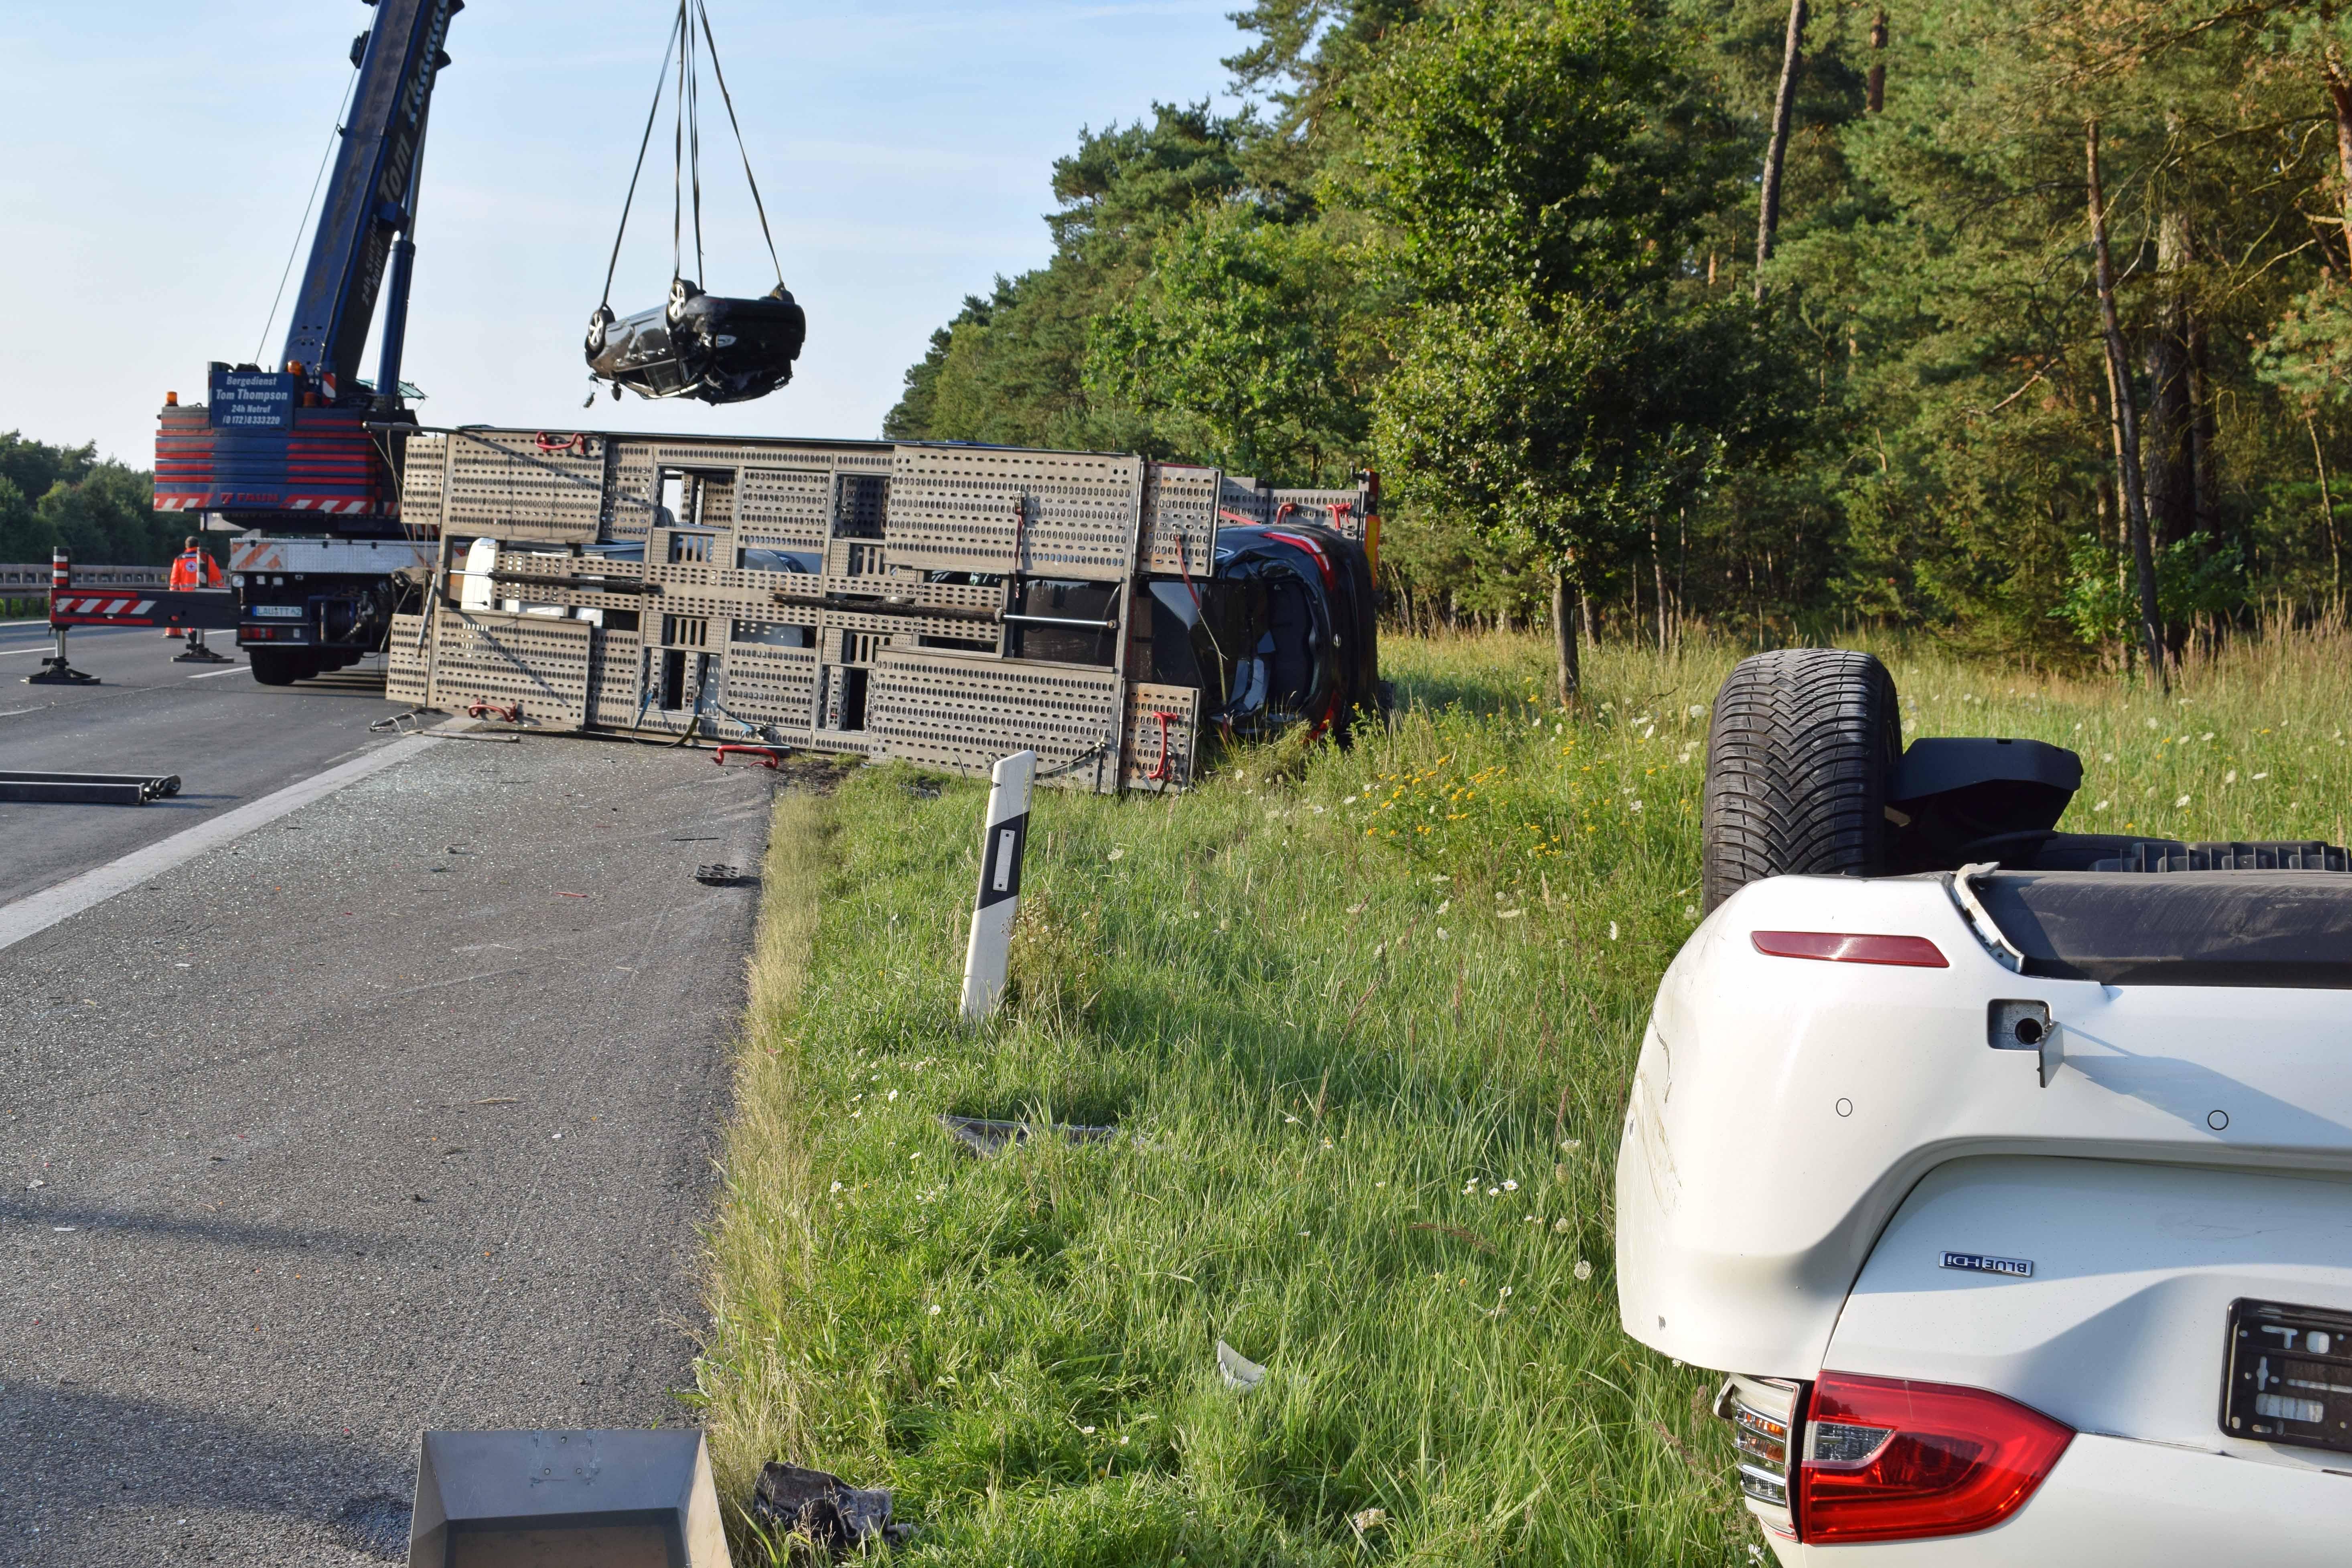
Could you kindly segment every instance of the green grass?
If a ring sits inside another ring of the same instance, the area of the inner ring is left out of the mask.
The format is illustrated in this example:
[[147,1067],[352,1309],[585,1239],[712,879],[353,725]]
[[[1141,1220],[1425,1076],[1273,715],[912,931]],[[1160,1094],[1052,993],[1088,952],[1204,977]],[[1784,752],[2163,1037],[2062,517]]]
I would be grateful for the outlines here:
[[[978,1033],[954,1023],[982,787],[894,768],[854,771],[829,798],[792,795],[781,805],[709,1286],[713,1319],[698,1378],[725,1492],[740,1500],[761,1460],[781,1456],[893,1489],[922,1530],[906,1558],[937,1563],[1746,1563],[1753,1531],[1733,1498],[1726,1435],[1704,1411],[1712,1376],[1662,1361],[1619,1333],[1611,1271],[1611,1169],[1624,1089],[1655,977],[1695,921],[1706,706],[1734,654],[1603,650],[1591,659],[1591,708],[1570,720],[1541,701],[1545,650],[1530,639],[1391,642],[1383,659],[1403,698],[1397,725],[1347,751],[1275,748],[1231,756],[1195,794],[1171,800],[1043,794],[1035,810],[1013,1005]],[[1918,733],[2031,734],[2084,750],[2089,777],[2069,825],[2176,836],[2344,836],[2352,787],[2352,648],[2285,642],[2189,674],[2175,702],[2107,686],[2011,679],[1923,653],[1889,653]],[[1120,1140],[971,1158],[934,1122],[940,1113],[1119,1125]],[[1247,1396],[1224,1387],[1213,1354],[1219,1337],[1272,1370]]]

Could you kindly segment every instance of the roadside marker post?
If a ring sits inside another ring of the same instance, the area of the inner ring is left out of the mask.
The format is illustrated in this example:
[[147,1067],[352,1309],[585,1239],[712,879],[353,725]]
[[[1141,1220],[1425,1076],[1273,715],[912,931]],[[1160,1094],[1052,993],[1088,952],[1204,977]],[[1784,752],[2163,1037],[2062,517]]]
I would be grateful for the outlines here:
[[1018,910],[1022,864],[1037,755],[1026,750],[1001,759],[993,766],[982,835],[979,885],[967,950],[961,1011],[966,1023],[978,1023],[994,1011],[1006,987],[1010,942]]

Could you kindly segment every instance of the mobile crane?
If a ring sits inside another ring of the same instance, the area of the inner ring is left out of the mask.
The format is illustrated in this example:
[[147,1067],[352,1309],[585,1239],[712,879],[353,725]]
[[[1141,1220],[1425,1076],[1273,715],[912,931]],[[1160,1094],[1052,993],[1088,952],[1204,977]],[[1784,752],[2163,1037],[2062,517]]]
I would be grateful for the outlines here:
[[[280,685],[348,664],[383,645],[393,616],[419,599],[431,570],[432,546],[399,519],[398,489],[408,412],[400,385],[421,169],[434,85],[450,58],[443,45],[464,0],[367,0],[376,16],[351,49],[357,78],[282,352],[275,365],[212,363],[205,404],[194,407],[167,393],[156,442],[156,509],[203,515],[212,527],[244,529],[231,549],[231,580],[237,595],[236,637],[260,683]],[[372,384],[359,376],[371,322],[380,299],[385,308],[377,373]]]

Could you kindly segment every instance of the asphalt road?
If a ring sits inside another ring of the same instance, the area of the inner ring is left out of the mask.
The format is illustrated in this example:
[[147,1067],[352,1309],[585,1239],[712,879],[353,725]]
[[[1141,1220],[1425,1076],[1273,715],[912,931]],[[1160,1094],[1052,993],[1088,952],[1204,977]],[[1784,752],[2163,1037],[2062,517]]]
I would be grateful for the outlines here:
[[[96,686],[28,686],[23,683],[53,648],[47,623],[13,621],[0,627],[0,768],[94,773],[159,772],[181,775],[180,795],[142,806],[18,806],[0,802],[0,905],[173,834],[205,816],[241,805],[392,737],[368,734],[370,722],[404,709],[385,700],[380,658],[288,687],[257,685],[240,654],[234,664],[175,664],[171,660],[185,644],[152,631],[75,631],[68,645],[74,665],[100,678]],[[210,635],[216,652],[236,654],[226,632]]]
[[[402,761],[0,952],[0,1562],[359,1564],[404,1556],[416,1435],[423,1427],[646,1426],[691,1420],[671,1392],[690,1382],[698,1221],[706,1218],[757,889],[703,887],[691,873],[707,862],[759,863],[773,776],[712,766],[705,754],[569,737],[508,744],[437,739]],[[246,763],[244,789],[355,745],[377,703],[338,693],[258,693],[238,675],[228,696],[74,695],[47,724],[106,733],[110,706],[272,754]],[[231,789],[183,763],[200,796]]]

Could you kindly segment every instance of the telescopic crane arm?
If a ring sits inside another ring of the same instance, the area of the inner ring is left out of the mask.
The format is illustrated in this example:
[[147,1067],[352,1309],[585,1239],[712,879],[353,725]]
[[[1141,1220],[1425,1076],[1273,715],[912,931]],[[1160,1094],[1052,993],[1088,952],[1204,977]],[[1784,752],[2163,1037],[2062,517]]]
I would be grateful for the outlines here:
[[367,0],[377,11],[370,31],[354,41],[353,57],[359,74],[280,362],[301,374],[329,404],[356,402],[359,364],[378,298],[388,283],[382,359],[374,399],[381,404],[397,403],[421,162],[433,89],[438,70],[450,60],[443,47],[450,22],[465,0]]

